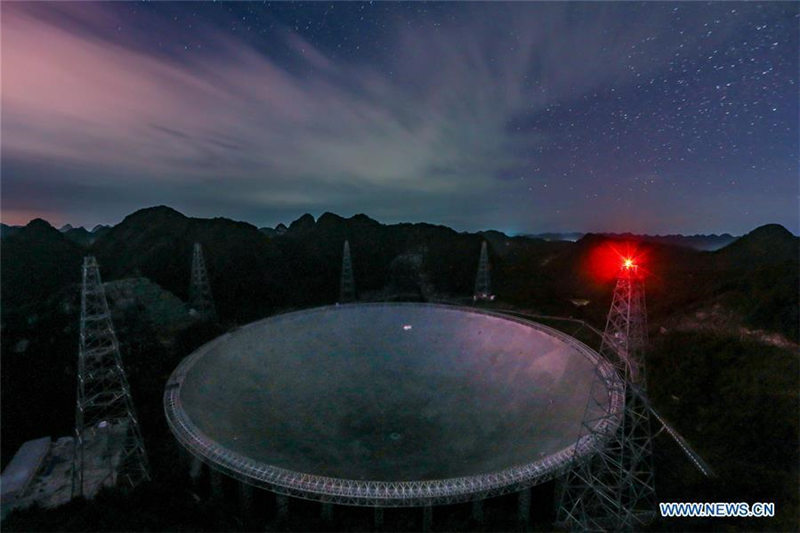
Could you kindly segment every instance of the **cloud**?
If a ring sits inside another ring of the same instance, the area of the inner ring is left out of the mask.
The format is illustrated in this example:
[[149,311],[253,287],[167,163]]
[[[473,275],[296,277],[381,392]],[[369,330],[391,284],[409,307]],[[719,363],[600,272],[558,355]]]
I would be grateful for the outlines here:
[[[295,32],[279,30],[292,57],[278,60],[213,27],[201,27],[209,51],[187,51],[183,57],[149,53],[146,49],[99,36],[99,29],[116,19],[108,6],[93,3],[59,7],[68,17],[44,16],[38,5],[8,4],[3,8],[3,151],[16,161],[61,163],[88,169],[81,177],[69,172],[69,179],[95,185],[114,175],[137,176],[136,187],[151,191],[154,202],[162,203],[167,194],[203,197],[275,208],[324,206],[328,208],[396,212],[399,198],[440,209],[469,206],[489,191],[505,187],[495,176],[531,165],[530,147],[545,142],[548,133],[540,130],[524,136],[509,134],[508,123],[534,116],[553,101],[571,101],[601,86],[631,83],[631,64],[638,73],[652,72],[672,51],[678,40],[662,30],[666,8],[648,8],[631,19],[616,5],[537,4],[505,6],[470,5],[436,29],[420,22],[399,24],[384,36],[389,54],[373,63],[334,58]],[[619,59],[636,42],[642,42],[640,55],[621,63]],[[3,203],[13,210],[15,198],[6,196]],[[68,177],[53,175],[46,179],[57,181]],[[366,205],[353,207],[356,198]],[[655,42],[645,38],[661,34]]]

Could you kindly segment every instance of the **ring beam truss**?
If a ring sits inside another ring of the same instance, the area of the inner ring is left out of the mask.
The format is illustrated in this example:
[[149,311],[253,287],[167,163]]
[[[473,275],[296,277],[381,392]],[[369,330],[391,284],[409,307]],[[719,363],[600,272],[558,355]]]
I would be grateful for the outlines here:
[[[606,413],[612,416],[603,416],[595,433],[585,435],[568,447],[534,462],[513,466],[486,474],[443,479],[395,481],[343,479],[293,471],[255,460],[227,448],[205,435],[189,418],[181,403],[180,390],[184,379],[196,361],[217,344],[231,336],[226,334],[205,345],[181,362],[170,378],[165,389],[164,404],[168,425],[180,443],[196,457],[214,469],[243,482],[281,494],[311,500],[347,505],[381,507],[412,507],[455,503],[481,499],[519,491],[532,486],[564,475],[576,457],[590,457],[607,444],[598,436],[611,433],[621,421],[625,397],[617,392],[624,389],[618,386],[609,391]],[[594,364],[605,377],[612,382],[619,379],[614,367],[599,358],[598,354],[572,337],[552,328],[520,318],[486,311],[481,312],[487,314],[533,326],[568,343]],[[461,307],[462,310],[474,313],[474,308]],[[439,306],[454,309],[452,305]]]

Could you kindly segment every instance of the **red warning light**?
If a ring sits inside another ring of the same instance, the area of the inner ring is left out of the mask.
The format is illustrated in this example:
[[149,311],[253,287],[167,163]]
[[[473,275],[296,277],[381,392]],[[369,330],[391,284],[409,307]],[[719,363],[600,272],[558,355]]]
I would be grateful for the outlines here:
[[610,281],[618,277],[621,273],[626,275],[631,274],[642,275],[642,264],[646,262],[645,252],[633,242],[605,241],[589,252],[584,268],[591,277],[600,282]]

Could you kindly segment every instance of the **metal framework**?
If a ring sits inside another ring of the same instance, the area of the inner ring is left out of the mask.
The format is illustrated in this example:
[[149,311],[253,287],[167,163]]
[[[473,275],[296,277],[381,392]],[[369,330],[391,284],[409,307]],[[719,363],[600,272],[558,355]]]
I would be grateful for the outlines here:
[[495,297],[491,294],[490,273],[487,245],[486,241],[483,241],[482,243],[476,279],[473,299],[474,301],[485,300],[493,300]]
[[191,308],[195,310],[202,319],[212,321],[216,320],[216,313],[209,282],[202,250],[200,243],[194,243],[191,273],[191,280],[189,304]]
[[[464,307],[434,304],[427,305],[490,315],[517,322],[546,332],[571,346],[594,364],[596,369],[613,388],[607,392],[604,408],[618,417],[600,420],[598,424],[615,426],[607,428],[596,428],[568,447],[534,462],[514,466],[494,472],[479,475],[444,479],[404,481],[378,481],[335,478],[288,470],[257,461],[228,449],[206,435],[191,421],[182,405],[180,391],[182,383],[196,362],[218,343],[227,340],[223,336],[210,342],[182,361],[170,377],[165,390],[164,403],[168,425],[177,439],[188,451],[211,467],[241,481],[281,494],[312,500],[349,505],[380,507],[409,507],[455,503],[481,499],[515,492],[564,475],[576,457],[585,458],[595,454],[600,446],[597,435],[614,430],[623,409],[623,397],[617,392],[623,388],[615,382],[620,380],[612,366],[607,363],[593,350],[568,335],[552,328],[520,318]],[[324,307],[314,310],[320,312],[332,309]],[[394,303],[390,305],[419,305]],[[381,306],[385,304],[360,304]]]
[[[97,263],[94,257],[86,256],[83,263],[82,278],[81,309],[74,452],[72,474],[72,495],[92,497],[94,492],[88,488],[87,472],[92,470],[93,488],[121,482],[130,487],[150,478],[147,458],[121,357]],[[87,457],[87,447],[100,452],[108,460],[97,468],[97,457]],[[96,480],[98,469],[101,473],[98,484]],[[97,441],[104,442],[98,451]]]
[[350,250],[349,241],[345,240],[343,247],[343,252],[340,287],[340,297],[339,301],[342,303],[354,302],[356,299],[354,278]]
[[[669,435],[699,472],[708,477],[716,477],[715,473],[710,466],[677,431],[669,422],[662,417],[649,400],[639,389],[635,388],[631,390],[640,396],[642,401],[646,404],[655,420],[661,427],[653,436],[654,440],[662,430]],[[604,334],[583,320],[567,317],[533,314],[512,309],[494,309],[496,312],[533,320],[552,320],[572,323],[579,325],[579,329],[572,333],[574,335],[583,328],[585,328],[596,335],[601,342]]]
[[[646,398],[646,379],[643,353],[647,342],[644,282],[635,265],[627,261],[618,277],[600,349],[600,357],[612,366],[619,379],[610,382],[602,372],[597,373],[593,384],[581,429],[581,435],[591,435],[606,444],[597,455],[587,461],[575,456],[573,466],[563,481],[557,517],[557,523],[574,530],[589,531],[627,531],[646,524],[654,518],[656,502],[652,461],[652,435],[650,425],[651,408]],[[602,402],[603,390],[613,390],[624,397],[625,401],[622,417],[605,409]],[[599,424],[601,420],[618,420],[620,424]]]

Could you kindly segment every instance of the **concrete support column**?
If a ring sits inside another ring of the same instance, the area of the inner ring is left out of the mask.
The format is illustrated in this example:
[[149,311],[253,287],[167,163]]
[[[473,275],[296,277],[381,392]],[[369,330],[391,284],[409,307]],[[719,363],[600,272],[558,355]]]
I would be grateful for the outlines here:
[[280,494],[276,494],[276,508],[277,520],[282,523],[284,523],[288,520],[289,508],[289,500],[287,496]]
[[321,518],[324,523],[329,524],[333,521],[333,504],[328,502],[323,502],[321,505]]
[[431,531],[433,516],[433,508],[430,504],[423,507],[423,525],[422,530],[426,533]]
[[384,521],[384,509],[381,507],[374,507],[374,528],[376,531],[380,531],[383,529]]
[[189,473],[191,478],[193,482],[197,481],[202,473],[203,463],[196,457],[192,457],[190,469]]
[[218,499],[222,499],[224,494],[223,493],[223,476],[220,472],[213,468],[209,468],[210,476],[211,497]]
[[473,520],[478,523],[483,523],[484,518],[483,505],[483,500],[474,500],[472,503],[472,511],[471,515]]
[[531,493],[531,489],[527,488],[518,493],[518,519],[523,526],[529,525],[530,521]]

